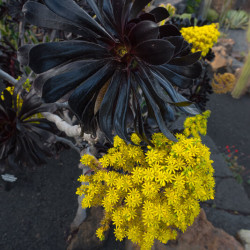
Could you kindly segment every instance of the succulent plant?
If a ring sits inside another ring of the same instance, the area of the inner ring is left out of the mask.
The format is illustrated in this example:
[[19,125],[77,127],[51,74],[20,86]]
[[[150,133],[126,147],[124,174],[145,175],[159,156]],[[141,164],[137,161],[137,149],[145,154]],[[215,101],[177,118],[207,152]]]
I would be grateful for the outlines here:
[[247,29],[248,25],[249,16],[248,13],[242,10],[229,10],[226,14],[223,24],[224,25],[229,28],[232,29]]
[[[127,131],[131,125],[133,130],[146,140],[149,136],[145,130],[148,120],[153,120],[168,139],[176,140],[169,130],[167,124],[174,119],[174,106],[190,114],[197,114],[199,110],[176,91],[175,87],[188,88],[201,73],[200,52],[191,53],[189,43],[185,41],[176,27],[170,23],[159,27],[158,23],[167,18],[169,14],[165,8],[158,7],[146,14],[144,8],[151,0],[86,0],[96,14],[94,18],[81,8],[72,0],[44,0],[44,4],[33,2],[27,2],[23,9],[26,19],[34,25],[71,32],[78,35],[78,39],[34,45],[27,45],[20,48],[19,53],[20,62],[29,66],[38,75],[34,83],[36,90],[41,94],[44,101],[50,104],[61,99],[68,100],[69,106],[81,121],[84,132],[94,133],[98,126],[112,142],[114,133],[127,141],[131,141]],[[146,104],[146,116],[142,116],[141,108],[142,102]]]
[[32,89],[29,93],[18,85],[13,92],[5,89],[1,94],[0,99],[0,161],[15,169],[26,167],[31,167],[46,163],[46,157],[51,156],[56,152],[52,150],[58,139],[57,135],[58,131],[54,124],[48,121],[44,118],[40,118],[37,116],[40,112],[55,111],[57,106],[49,104],[44,104],[41,99],[35,93]]

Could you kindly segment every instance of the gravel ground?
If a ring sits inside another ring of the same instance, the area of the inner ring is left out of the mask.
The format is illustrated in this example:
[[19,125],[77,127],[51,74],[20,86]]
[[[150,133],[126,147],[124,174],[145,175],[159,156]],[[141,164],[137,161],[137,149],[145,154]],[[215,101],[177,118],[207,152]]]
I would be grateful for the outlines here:
[[27,178],[18,179],[13,188],[8,192],[4,190],[3,182],[0,183],[0,250],[61,250],[66,248],[66,240],[69,230],[70,223],[72,222],[77,209],[77,196],[75,195],[76,187],[78,186],[77,179],[81,172],[78,168],[79,157],[76,152],[69,151],[65,151],[61,154],[59,159],[52,159],[44,166],[29,174]]
[[[208,108],[212,111],[211,117],[209,118],[208,125],[208,134],[213,140],[217,146],[219,150],[223,153],[229,154],[226,149],[226,146],[229,146],[234,155],[238,157],[238,164],[244,166],[245,168],[241,175],[242,175],[244,181],[243,185],[250,199],[250,184],[247,183],[250,179],[250,95],[245,95],[239,99],[235,99],[230,96],[232,95],[212,95],[208,104]],[[236,153],[235,150],[240,151]]]

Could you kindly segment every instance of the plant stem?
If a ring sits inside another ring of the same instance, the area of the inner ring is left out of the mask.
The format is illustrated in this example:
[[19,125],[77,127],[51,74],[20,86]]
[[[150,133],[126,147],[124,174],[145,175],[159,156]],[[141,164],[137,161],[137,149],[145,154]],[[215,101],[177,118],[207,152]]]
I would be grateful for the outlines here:
[[0,78],[4,79],[5,80],[13,85],[17,84],[18,81],[10,75],[2,70],[0,68]]

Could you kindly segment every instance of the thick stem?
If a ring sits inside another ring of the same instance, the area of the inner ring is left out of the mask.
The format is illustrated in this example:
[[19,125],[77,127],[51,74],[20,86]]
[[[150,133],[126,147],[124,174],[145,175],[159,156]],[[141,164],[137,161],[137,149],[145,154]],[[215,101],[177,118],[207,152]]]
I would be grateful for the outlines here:
[[13,85],[17,84],[18,81],[10,75],[2,70],[0,68],[0,78],[4,79],[5,80]]
[[59,130],[65,132],[67,136],[72,137],[80,137],[81,133],[81,129],[79,125],[75,125],[73,126],[69,124],[61,118],[58,116],[54,114],[46,112],[43,113],[43,114],[46,119],[54,123],[56,123],[55,124]]

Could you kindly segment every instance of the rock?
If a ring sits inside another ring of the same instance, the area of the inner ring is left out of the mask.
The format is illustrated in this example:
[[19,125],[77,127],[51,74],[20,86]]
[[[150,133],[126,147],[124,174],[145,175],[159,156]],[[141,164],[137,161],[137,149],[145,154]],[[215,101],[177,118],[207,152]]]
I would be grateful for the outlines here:
[[[242,68],[237,68],[235,71],[235,76],[237,80],[238,80],[241,74],[242,70]],[[249,85],[250,87],[250,84]]]
[[[199,216],[196,219],[192,226],[189,227],[185,233],[179,234],[176,241],[170,241],[165,245],[156,240],[152,250],[210,250],[214,250],[218,249],[223,250],[243,250],[243,246],[232,236],[229,235],[224,231],[220,229],[216,228],[207,220],[206,215],[203,209],[202,209]],[[139,250],[138,246],[132,243],[127,240],[125,246],[125,250]]]
[[226,232],[231,235],[236,236],[237,232],[242,228],[250,230],[250,216],[245,216],[243,215],[230,213],[223,210],[205,206],[203,203],[202,206],[206,213],[207,217],[207,218],[215,227],[223,229]]
[[233,47],[233,51],[236,52],[240,52],[238,53],[242,54],[248,51],[248,46],[246,30],[234,29],[228,29],[227,31],[225,30],[221,30],[227,33],[228,37],[232,38],[235,42],[234,46]]
[[250,230],[246,230],[242,229],[237,233],[237,237],[244,246],[245,250],[250,250]]
[[[94,207],[90,209],[90,210],[86,220],[81,224],[77,233],[71,240],[67,250],[92,250],[101,248],[104,245],[105,241],[100,241],[98,237],[97,239],[96,232],[97,228],[100,226],[100,222],[103,217],[103,210],[100,206],[96,208]],[[107,239],[108,235],[108,230],[105,235],[105,239]]]
[[236,211],[243,213],[250,214],[250,201],[242,185],[241,185],[234,179],[230,178],[228,179],[221,179],[221,181],[216,181],[216,190],[214,204],[219,208],[227,210]]
[[237,72],[235,71],[239,68],[242,68],[244,65],[244,63],[234,58],[233,57],[232,65],[231,65],[233,72]]
[[82,196],[78,196],[78,207],[76,215],[70,227],[72,232],[75,231],[86,218],[87,214],[86,213],[86,209],[84,209],[81,207],[82,201],[83,200],[85,196],[83,194]]
[[232,55],[231,54],[233,50],[233,47],[235,43],[235,41],[233,39],[229,38],[222,38],[218,39],[218,40],[217,44],[226,48],[226,52],[228,55]]
[[232,64],[232,58],[227,55],[226,48],[222,46],[216,46],[212,49],[215,55],[215,56],[214,60],[210,63],[212,67],[214,72],[221,71],[223,69],[227,72],[229,72]]
[[211,154],[211,159],[215,162],[212,164],[215,170],[214,176],[217,177],[233,177],[233,173],[232,172],[229,168],[226,162],[224,156],[223,158],[222,154]]
[[206,145],[208,147],[209,147],[212,154],[219,154],[219,151],[213,140],[207,135],[206,136],[202,136],[202,143]]
[[241,62],[244,62],[246,58],[246,54],[243,52],[233,51],[231,55],[236,59]]

